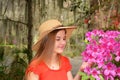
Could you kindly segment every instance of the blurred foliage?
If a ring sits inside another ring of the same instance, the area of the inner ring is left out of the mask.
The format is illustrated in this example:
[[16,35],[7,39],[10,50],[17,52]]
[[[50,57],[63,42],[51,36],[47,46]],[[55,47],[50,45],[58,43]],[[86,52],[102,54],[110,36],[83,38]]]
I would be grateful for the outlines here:
[[[95,80],[95,78],[94,77],[90,75],[90,76],[83,72],[78,72],[81,77],[81,80]],[[105,79],[100,79],[103,80]]]
[[10,69],[10,71],[8,75],[9,75],[9,79],[14,80],[12,79],[18,80],[22,80],[25,74],[25,70],[27,66],[27,64],[24,60],[24,59],[21,58],[17,55],[11,66],[12,66]]
[[3,59],[4,53],[4,47],[1,47],[0,45],[0,63]]
[[12,54],[16,56],[15,57],[13,61],[10,66],[5,66],[7,65],[3,63],[5,62],[4,59],[5,56],[3,56],[4,54],[4,50],[6,47],[10,47],[8,46],[0,46],[1,47],[0,50],[0,55],[2,54],[2,56],[0,56],[0,59],[1,59],[0,64],[0,80],[22,80],[25,74],[25,70],[28,64],[28,61],[25,59],[27,58],[26,54],[27,50],[25,48],[21,50],[22,49],[16,48],[12,48],[11,51]]

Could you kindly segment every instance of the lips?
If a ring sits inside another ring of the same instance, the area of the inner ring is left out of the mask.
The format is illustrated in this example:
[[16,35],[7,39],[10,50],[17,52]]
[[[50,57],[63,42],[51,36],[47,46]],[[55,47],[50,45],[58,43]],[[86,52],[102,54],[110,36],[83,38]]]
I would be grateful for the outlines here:
[[63,49],[66,47],[64,46],[58,46],[58,48]]

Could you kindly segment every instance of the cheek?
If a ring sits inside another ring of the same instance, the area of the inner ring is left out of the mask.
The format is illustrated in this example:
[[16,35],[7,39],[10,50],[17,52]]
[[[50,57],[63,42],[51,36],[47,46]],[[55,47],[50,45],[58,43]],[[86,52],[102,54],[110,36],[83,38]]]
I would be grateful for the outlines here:
[[63,42],[57,42],[56,41],[55,46],[66,46],[66,41],[61,41]]
[[65,46],[66,46],[66,41],[63,41],[62,45]]
[[66,40],[64,44],[65,46],[66,44]]
[[54,48],[55,48],[60,44],[57,43],[55,43]]

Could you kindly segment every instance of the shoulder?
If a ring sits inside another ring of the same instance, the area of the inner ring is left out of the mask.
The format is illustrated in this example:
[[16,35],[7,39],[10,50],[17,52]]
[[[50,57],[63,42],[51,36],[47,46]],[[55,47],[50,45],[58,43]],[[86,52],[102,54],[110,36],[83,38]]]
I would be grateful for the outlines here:
[[62,63],[61,61],[63,67],[66,71],[67,72],[71,70],[72,68],[72,66],[70,62],[68,57],[62,56],[61,55],[61,59]]
[[42,66],[42,62],[38,63],[38,62],[35,61],[37,60],[33,60],[29,65],[26,71],[27,73],[30,72],[34,72],[36,74],[40,74]]
[[64,63],[70,63],[69,58],[65,56],[61,56],[61,61]]

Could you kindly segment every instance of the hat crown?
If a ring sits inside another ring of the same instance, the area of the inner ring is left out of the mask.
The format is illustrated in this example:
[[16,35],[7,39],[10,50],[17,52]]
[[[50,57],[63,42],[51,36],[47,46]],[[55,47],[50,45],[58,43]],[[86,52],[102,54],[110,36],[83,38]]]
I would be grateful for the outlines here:
[[57,27],[58,26],[62,25],[62,23],[61,23],[57,20],[50,20],[46,21],[42,24],[41,25],[39,28],[39,30],[40,34],[45,33],[43,32],[49,31]]

